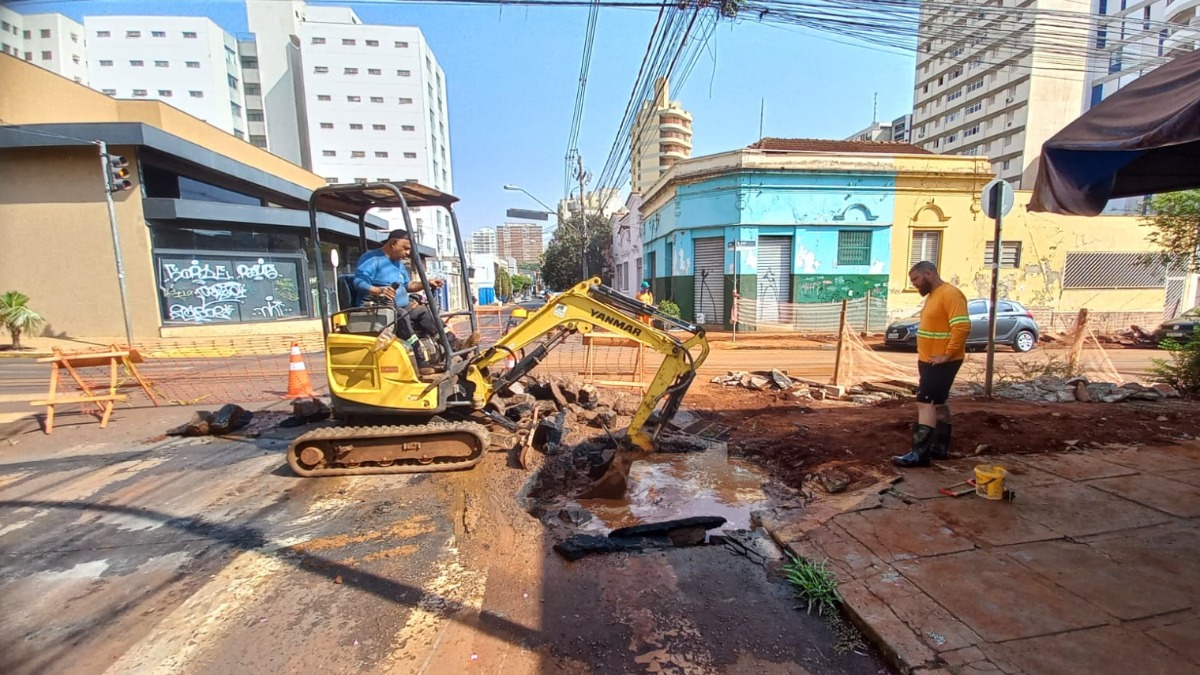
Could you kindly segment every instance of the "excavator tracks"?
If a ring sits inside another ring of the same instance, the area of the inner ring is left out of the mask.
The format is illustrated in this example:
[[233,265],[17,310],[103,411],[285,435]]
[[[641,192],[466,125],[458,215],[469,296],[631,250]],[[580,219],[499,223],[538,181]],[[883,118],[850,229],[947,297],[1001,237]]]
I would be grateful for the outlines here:
[[472,467],[480,461],[489,443],[489,434],[485,427],[477,423],[464,422],[418,425],[401,425],[358,427],[332,427],[314,430],[300,436],[288,447],[287,460],[293,472],[302,477],[417,473],[458,470]]

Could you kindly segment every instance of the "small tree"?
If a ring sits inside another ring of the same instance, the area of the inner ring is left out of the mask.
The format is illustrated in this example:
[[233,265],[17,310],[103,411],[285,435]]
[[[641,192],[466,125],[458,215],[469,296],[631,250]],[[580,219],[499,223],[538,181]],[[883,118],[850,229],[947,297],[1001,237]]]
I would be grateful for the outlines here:
[[509,299],[512,294],[512,283],[510,275],[506,268],[496,265],[495,288],[497,298],[503,302]]
[[0,322],[12,337],[12,349],[17,350],[23,349],[20,340],[22,334],[37,331],[45,322],[44,317],[28,307],[29,297],[17,291],[10,291],[0,294]]
[[511,280],[512,286],[514,292],[520,294],[525,292],[532,287],[533,282],[531,277],[521,274],[512,276]]
[[[564,290],[583,280],[581,253],[584,249],[582,221],[579,216],[575,216],[560,224],[542,257],[543,280],[548,287],[558,290]],[[587,218],[587,239],[586,254],[589,276],[599,276],[605,280],[611,280],[611,231],[606,220],[590,214]]]
[[1200,189],[1154,195],[1149,201],[1150,213],[1142,217],[1141,224],[1152,229],[1146,238],[1162,250],[1157,257],[1159,261],[1168,264],[1187,262],[1193,273],[1200,273],[1200,256],[1196,255],[1200,248]]

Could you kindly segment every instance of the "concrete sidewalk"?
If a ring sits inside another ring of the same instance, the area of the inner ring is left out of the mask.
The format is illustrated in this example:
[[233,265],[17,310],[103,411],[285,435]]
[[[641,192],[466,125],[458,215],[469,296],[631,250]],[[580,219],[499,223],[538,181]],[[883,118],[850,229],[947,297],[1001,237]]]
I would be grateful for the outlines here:
[[1113,448],[1039,455],[989,456],[985,460],[1011,471],[1006,484],[1018,493],[1014,502],[993,502],[971,495],[950,499],[937,491],[968,477],[977,461],[955,460],[931,469],[908,470],[891,490],[838,497],[837,515],[822,518],[820,505],[763,523],[795,555],[828,562],[837,575],[849,615],[902,671],[921,673],[1135,673],[1140,675],[1200,672],[1200,518],[1200,443],[1166,448]]

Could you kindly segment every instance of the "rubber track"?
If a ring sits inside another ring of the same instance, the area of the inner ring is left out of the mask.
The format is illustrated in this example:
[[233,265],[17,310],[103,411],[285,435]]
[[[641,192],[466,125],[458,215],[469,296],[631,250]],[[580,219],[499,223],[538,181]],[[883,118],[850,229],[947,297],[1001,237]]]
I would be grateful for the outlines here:
[[[293,472],[302,477],[315,477],[384,474],[405,474],[460,470],[472,467],[481,460],[490,441],[488,429],[480,424],[469,422],[416,425],[397,425],[362,427],[329,427],[310,431],[296,438],[290,445],[287,452],[287,461]],[[395,438],[399,443],[406,437],[417,435],[432,435],[441,432],[467,432],[479,438],[479,450],[465,460],[436,460],[426,465],[413,460],[398,460],[390,466],[325,467],[311,470],[305,469],[298,462],[298,448],[312,441],[342,441],[360,439]]]

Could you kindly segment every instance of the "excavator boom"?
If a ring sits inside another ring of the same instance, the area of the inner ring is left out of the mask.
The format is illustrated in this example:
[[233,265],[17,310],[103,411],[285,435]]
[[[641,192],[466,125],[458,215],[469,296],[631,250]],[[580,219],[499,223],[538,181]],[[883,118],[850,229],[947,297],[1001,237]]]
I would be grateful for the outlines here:
[[[467,369],[467,380],[474,385],[473,404],[481,409],[495,392],[529,372],[548,355],[555,341],[534,345],[541,339],[557,333],[587,333],[598,328],[641,344],[662,354],[663,361],[645,392],[627,431],[627,441],[641,450],[652,450],[654,436],[646,431],[647,422],[661,401],[660,422],[666,422],[674,415],[697,370],[707,357],[709,349],[703,328],[668,316],[654,307],[627,297],[602,284],[597,276],[575,286],[550,300],[541,308],[473,360]],[[513,368],[496,378],[487,377],[488,368],[525,349],[526,355]],[[684,340],[668,330],[662,330],[638,320],[639,315],[647,315],[686,335]]]

